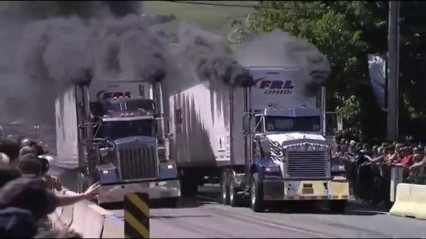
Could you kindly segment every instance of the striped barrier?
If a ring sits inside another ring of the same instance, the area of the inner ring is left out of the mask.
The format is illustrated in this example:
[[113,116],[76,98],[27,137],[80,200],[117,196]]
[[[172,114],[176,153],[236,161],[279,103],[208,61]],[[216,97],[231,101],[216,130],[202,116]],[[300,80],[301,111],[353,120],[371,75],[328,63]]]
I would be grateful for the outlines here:
[[126,238],[150,238],[149,228],[150,226],[149,219],[150,211],[148,206],[149,196],[147,193],[130,193],[125,196],[124,203],[124,230]]
[[[124,225],[123,220],[116,217],[110,212],[87,200],[83,200],[73,205],[62,207],[58,207],[49,217],[54,228],[60,230],[73,230],[76,232],[81,234],[83,238],[124,238]],[[75,193],[67,190],[63,190],[55,193],[58,195],[75,195]]]
[[403,183],[397,185],[395,202],[393,206],[390,211],[390,215],[405,217],[411,217],[422,220],[426,220],[426,185],[409,184]]

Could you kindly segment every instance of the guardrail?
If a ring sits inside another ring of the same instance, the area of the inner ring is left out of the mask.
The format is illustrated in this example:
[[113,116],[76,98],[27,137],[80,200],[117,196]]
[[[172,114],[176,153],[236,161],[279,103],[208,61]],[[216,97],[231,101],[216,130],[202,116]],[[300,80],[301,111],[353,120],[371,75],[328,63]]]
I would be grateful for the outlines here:
[[[73,230],[76,232],[81,234],[83,238],[124,238],[124,220],[114,216],[112,212],[105,210],[94,203],[86,200],[84,200],[73,205],[62,207],[58,207],[49,217],[51,220],[54,228],[60,230]],[[59,192],[54,192],[58,195],[72,195],[76,193],[67,190],[63,190]]]

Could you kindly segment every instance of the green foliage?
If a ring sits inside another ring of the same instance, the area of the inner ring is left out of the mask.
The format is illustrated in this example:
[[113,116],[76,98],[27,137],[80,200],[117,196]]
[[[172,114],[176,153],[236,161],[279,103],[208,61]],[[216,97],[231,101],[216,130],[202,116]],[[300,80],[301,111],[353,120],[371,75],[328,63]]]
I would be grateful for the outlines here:
[[[328,90],[328,110],[334,110],[338,109],[343,112],[346,126],[355,128],[363,138],[371,138],[378,134],[383,137],[385,122],[384,113],[376,106],[369,83],[368,74],[367,54],[387,51],[387,9],[388,2],[348,1],[316,1],[312,2],[302,1],[261,1],[260,5],[265,8],[260,8],[247,19],[240,27],[242,38],[258,32],[268,32],[276,29],[280,29],[294,36],[304,38],[316,45],[329,59],[332,69],[330,77],[327,83]],[[406,98],[401,112],[404,113],[405,108],[410,109],[410,114],[413,114],[413,107]]]

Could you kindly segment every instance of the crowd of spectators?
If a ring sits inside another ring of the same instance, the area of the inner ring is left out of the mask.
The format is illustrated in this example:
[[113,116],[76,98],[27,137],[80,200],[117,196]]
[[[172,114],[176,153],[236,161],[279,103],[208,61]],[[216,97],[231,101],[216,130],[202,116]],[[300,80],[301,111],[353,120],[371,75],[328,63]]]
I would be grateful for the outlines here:
[[390,189],[391,171],[393,167],[403,168],[403,181],[415,181],[418,183],[417,179],[422,178],[422,184],[426,184],[425,176],[426,162],[426,149],[420,145],[414,145],[395,142],[371,146],[367,144],[363,144],[359,143],[354,140],[349,140],[342,139],[340,143],[335,145],[333,156],[341,158],[345,161],[347,176],[351,186],[351,193],[359,199],[375,204],[379,203],[386,204],[390,204]]
[[27,138],[8,136],[9,137],[0,139],[0,238],[82,238],[78,234],[67,231],[55,231],[53,228],[45,229],[41,226],[46,224],[48,215],[54,212],[57,207],[69,205],[73,204],[84,199],[91,200],[96,196],[99,185],[95,184],[90,187],[83,193],[75,195],[68,195],[58,196],[52,190],[61,190],[62,186],[59,179],[49,174],[49,162],[43,157],[47,152],[42,143]]

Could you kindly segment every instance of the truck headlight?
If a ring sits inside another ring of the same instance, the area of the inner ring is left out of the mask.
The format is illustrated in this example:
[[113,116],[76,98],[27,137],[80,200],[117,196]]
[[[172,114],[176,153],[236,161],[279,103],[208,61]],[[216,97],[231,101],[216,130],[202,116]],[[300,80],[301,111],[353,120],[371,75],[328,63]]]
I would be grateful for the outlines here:
[[277,165],[269,165],[264,167],[266,168],[264,169],[265,173],[276,173],[280,172],[280,167]]

